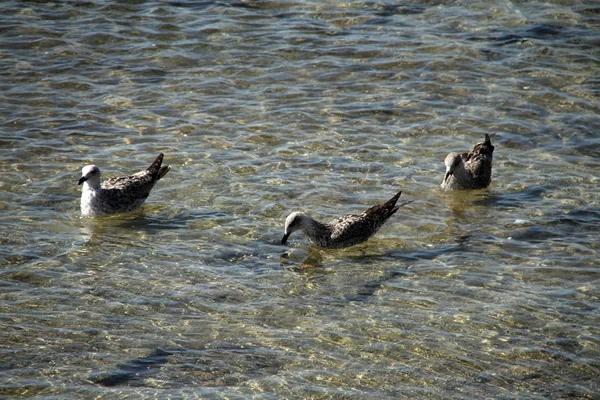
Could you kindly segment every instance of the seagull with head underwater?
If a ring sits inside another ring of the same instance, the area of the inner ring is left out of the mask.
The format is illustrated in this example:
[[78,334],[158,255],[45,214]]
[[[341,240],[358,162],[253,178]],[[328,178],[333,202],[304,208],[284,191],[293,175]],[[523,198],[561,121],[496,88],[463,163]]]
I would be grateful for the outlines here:
[[95,165],[88,165],[82,168],[82,175],[77,184],[82,185],[81,212],[84,217],[91,217],[109,214],[132,211],[141,206],[149,195],[155,183],[170,171],[170,166],[161,166],[164,156],[161,152],[153,163],[145,170],[129,176],[113,177],[100,184],[100,169]]
[[289,236],[294,232],[301,229],[309,238],[312,242],[321,247],[328,248],[342,248],[352,246],[364,242],[374,235],[387,220],[401,207],[412,202],[411,201],[395,206],[402,192],[401,191],[385,203],[371,207],[361,214],[349,214],[326,223],[319,222],[306,214],[301,212],[293,212],[286,218],[282,245],[285,245]]
[[462,154],[453,152],[448,154],[445,160],[446,172],[440,187],[445,190],[458,190],[481,189],[485,188],[491,183],[492,167],[492,156],[494,148],[491,142],[491,136],[486,133],[484,142],[477,143],[471,152]]

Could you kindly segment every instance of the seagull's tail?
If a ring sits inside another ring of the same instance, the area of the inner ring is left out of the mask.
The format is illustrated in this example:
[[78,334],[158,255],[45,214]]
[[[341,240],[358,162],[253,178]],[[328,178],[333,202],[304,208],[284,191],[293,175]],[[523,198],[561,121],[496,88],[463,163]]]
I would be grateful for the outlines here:
[[170,170],[170,166],[161,166],[164,157],[164,153],[160,153],[154,161],[147,169],[147,171],[151,171],[152,175],[156,177],[155,180],[157,181],[167,174]]
[[385,203],[385,207],[389,210],[390,215],[392,215],[400,208],[404,206],[413,202],[415,200],[408,201],[403,203],[399,205],[396,205],[397,202],[399,198],[402,193],[402,191],[400,191],[393,197]]
[[161,179],[164,176],[171,170],[171,167],[169,166],[162,166],[159,171],[159,172],[157,180]]
[[365,214],[377,214],[384,217],[384,220],[388,218],[392,215],[401,207],[408,204],[414,201],[409,201],[396,206],[397,201],[402,193],[400,190],[396,195],[382,205],[376,205],[366,210]]
[[394,207],[392,210],[392,214],[394,213],[400,208],[406,205],[414,202],[414,200],[410,200],[412,201],[408,201],[403,203],[399,205]]
[[402,193],[402,191],[399,191],[398,193],[384,204],[385,208],[390,209],[391,209],[394,207]]

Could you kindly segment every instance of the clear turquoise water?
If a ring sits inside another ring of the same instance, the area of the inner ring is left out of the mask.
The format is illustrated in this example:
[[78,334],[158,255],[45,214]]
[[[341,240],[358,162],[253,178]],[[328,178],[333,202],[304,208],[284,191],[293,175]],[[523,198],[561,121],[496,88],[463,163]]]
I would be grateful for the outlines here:
[[[0,210],[0,398],[145,398],[484,399],[600,399],[600,280],[599,263],[600,79],[600,8],[591,2],[376,3],[372,2],[5,2],[0,4]],[[343,251],[319,250],[296,232],[286,248],[280,245],[285,215],[302,209],[323,220],[362,210],[391,196],[401,188],[408,204],[370,242]],[[138,213],[92,220],[80,219],[78,179],[82,165],[96,163],[107,177],[135,172],[148,166],[160,151],[172,168]],[[487,133],[495,132],[494,176],[489,190],[454,194],[440,191],[444,158],[449,151],[467,151]]]

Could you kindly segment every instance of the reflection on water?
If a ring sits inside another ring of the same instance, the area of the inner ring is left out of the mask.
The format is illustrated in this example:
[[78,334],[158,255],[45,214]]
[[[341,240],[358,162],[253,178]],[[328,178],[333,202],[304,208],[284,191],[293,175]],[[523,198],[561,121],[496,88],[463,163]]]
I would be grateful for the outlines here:
[[[291,2],[189,2],[55,3],[4,1],[0,6],[3,48],[0,52],[0,143],[2,232],[0,236],[0,397],[361,398],[445,399],[450,398],[596,398],[599,390],[599,199],[598,12],[596,5],[555,3],[415,4]],[[79,175],[82,165],[97,163],[106,178],[130,172],[160,151],[172,169],[137,213],[85,220],[79,217]],[[348,249],[323,251],[301,236],[281,247],[285,215],[301,209],[323,220],[365,209],[399,190],[413,203],[400,209],[370,241]],[[490,132],[496,132],[492,183],[487,190],[445,194],[440,188],[447,152],[468,148]]]

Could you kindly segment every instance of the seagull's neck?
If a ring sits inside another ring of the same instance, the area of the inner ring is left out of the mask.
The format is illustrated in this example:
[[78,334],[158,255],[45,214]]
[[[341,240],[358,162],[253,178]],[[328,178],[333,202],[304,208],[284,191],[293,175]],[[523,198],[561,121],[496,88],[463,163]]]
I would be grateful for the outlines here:
[[317,243],[322,242],[324,238],[329,238],[331,235],[331,230],[328,225],[322,223],[307,215],[303,215],[301,221],[300,229],[312,240]]
[[83,182],[83,190],[90,191],[99,191],[101,190],[101,186],[99,181],[88,181],[90,180]]
[[453,178],[459,181],[467,181],[472,179],[472,177],[471,173],[467,170],[463,159],[457,166],[453,172]]

